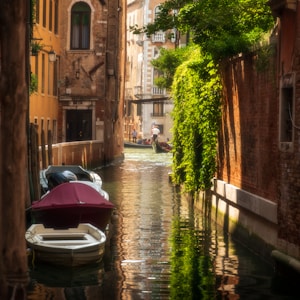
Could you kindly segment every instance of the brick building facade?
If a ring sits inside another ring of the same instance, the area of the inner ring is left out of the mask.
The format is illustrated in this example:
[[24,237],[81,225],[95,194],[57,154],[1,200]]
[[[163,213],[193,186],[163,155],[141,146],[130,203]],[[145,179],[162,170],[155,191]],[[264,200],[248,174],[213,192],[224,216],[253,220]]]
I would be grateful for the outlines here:
[[125,28],[126,18],[126,4],[119,1],[104,1],[94,0],[72,1],[61,1],[60,17],[61,47],[60,69],[58,137],[59,141],[97,140],[103,142],[103,160],[108,161],[121,154],[123,149],[123,122],[125,59],[125,36],[122,28]]
[[264,46],[249,55],[236,57],[223,63],[221,67],[224,86],[224,100],[218,152],[218,171],[212,190],[212,205],[218,212],[217,217],[219,222],[225,224],[231,232],[240,232],[246,242],[253,243],[262,240],[265,247],[256,247],[256,250],[270,257],[273,248],[289,258],[300,260],[300,154],[300,80],[300,12],[299,1],[293,0],[272,0],[268,2],[274,15],[277,19],[277,23],[271,36],[269,45]]

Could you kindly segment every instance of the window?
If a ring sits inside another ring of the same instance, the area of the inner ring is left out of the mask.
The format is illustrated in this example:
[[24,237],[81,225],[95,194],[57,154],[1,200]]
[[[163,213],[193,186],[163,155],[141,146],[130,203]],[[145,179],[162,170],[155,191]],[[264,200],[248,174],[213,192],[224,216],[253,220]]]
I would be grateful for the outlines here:
[[49,31],[52,31],[53,29],[53,19],[52,21],[53,17],[53,2],[54,1],[50,0],[49,9]]
[[142,104],[141,103],[137,103],[137,116],[142,116]]
[[54,33],[57,34],[58,34],[58,23],[59,13],[59,9],[58,0],[55,0],[54,16]]
[[156,124],[156,127],[157,125],[160,131],[160,134],[164,134],[164,125],[160,124]]
[[42,53],[42,64],[41,68],[42,66],[41,82],[41,93],[43,93],[44,95],[45,91],[45,55],[46,54]]
[[281,103],[282,107],[281,112],[281,122],[280,141],[283,142],[291,142],[292,140],[293,127],[292,123],[293,109],[293,88],[289,87],[290,88],[282,88],[281,93]]
[[294,83],[293,74],[288,74],[283,77],[281,84],[280,97],[280,139],[280,143],[289,143],[293,142],[293,134],[294,102]]
[[53,62],[53,90],[52,94],[55,96],[59,95],[58,94],[58,75],[57,77],[58,73],[58,61],[56,60],[57,61]]
[[90,45],[90,24],[91,10],[89,6],[85,3],[83,2],[78,2],[72,7],[71,16],[71,49],[89,49]]
[[[158,42],[165,43],[165,33],[162,31],[159,31],[155,32],[152,36],[152,41],[153,43]],[[160,5],[159,5],[155,7],[154,12],[154,20],[158,19],[160,11],[161,11],[161,9]]]
[[158,19],[159,14],[161,10],[161,9],[160,5],[159,5],[155,7],[154,12],[154,20]]
[[131,116],[132,106],[132,102],[127,100],[125,103],[125,115],[128,116],[126,117]]
[[43,27],[46,27],[46,23],[47,9],[47,1],[45,0],[43,0],[43,18],[42,23]]
[[153,105],[153,112],[152,116],[155,117],[160,116],[164,116],[164,104],[161,102],[154,102]]
[[[36,78],[39,78],[39,63],[38,56],[36,56],[35,59],[35,71],[34,72],[36,76]],[[39,81],[38,83],[37,90],[39,87]]]

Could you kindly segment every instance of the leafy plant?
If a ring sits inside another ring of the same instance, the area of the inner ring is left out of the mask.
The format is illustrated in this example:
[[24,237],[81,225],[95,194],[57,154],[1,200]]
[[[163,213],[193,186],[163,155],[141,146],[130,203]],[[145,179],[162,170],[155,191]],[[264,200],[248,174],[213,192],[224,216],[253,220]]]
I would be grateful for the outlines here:
[[151,61],[152,66],[160,71],[163,75],[155,79],[155,84],[161,88],[165,88],[169,89],[171,86],[173,81],[173,77],[175,73],[178,66],[187,59],[190,52],[189,47],[185,47],[183,48],[169,49],[161,48],[159,57]]
[[201,56],[199,47],[190,52],[190,59],[177,68],[172,87],[172,93],[174,102],[173,117],[173,144],[174,148],[173,165],[173,179],[176,184],[184,184],[186,191],[191,192],[210,188],[212,179],[216,170],[216,159],[217,133],[219,128],[220,114],[221,85],[217,67],[210,56]]
[[30,95],[33,94],[33,93],[38,91],[38,79],[36,74],[31,73],[30,75],[30,79],[29,92]]
[[[171,86],[174,103],[173,118],[173,144],[174,148],[173,163],[173,181],[178,184],[184,184],[186,191],[191,192],[209,189],[216,169],[217,136],[221,112],[221,85],[218,64],[222,59],[234,56],[242,52],[246,53],[253,50],[253,45],[258,45],[264,34],[273,27],[275,22],[270,9],[263,0],[203,0],[199,1],[189,0],[167,0],[160,5],[160,11],[154,21],[141,28],[135,25],[129,29],[134,33],[138,34],[145,33],[148,37],[160,30],[167,31],[175,28],[182,33],[188,33],[194,43],[200,47],[187,50],[188,55],[181,53],[177,56],[178,52],[162,50],[159,58],[152,61],[152,65],[163,73],[162,78],[157,79],[157,84],[167,87]],[[267,51],[260,53],[260,66],[265,63]]]
[[38,42],[34,41],[32,41],[30,46],[31,48],[31,54],[32,56],[36,56],[37,55],[39,51],[43,49],[43,45]]
[[190,33],[194,43],[200,45],[203,52],[210,55],[215,61],[251,50],[251,45],[259,41],[263,34],[269,30],[274,26],[275,22],[270,9],[266,4],[264,0],[238,0],[234,1],[222,0],[204,0],[200,1],[186,0],[168,0],[160,5],[160,10],[154,22],[140,28],[136,25],[129,28],[134,33],[145,33],[148,37],[160,30],[166,31],[170,29],[176,28],[182,33]]

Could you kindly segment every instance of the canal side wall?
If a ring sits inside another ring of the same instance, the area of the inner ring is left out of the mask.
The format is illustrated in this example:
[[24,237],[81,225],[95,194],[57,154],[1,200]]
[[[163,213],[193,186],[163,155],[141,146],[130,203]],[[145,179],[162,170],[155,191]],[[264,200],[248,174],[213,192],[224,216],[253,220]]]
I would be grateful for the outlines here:
[[[104,149],[104,143],[100,141],[94,140],[90,140],[88,141],[84,141],[70,142],[54,144],[52,146],[52,165],[63,165],[61,164],[70,165],[80,165],[88,169],[92,169],[101,166],[111,162],[107,160]],[[39,149],[40,153],[39,158],[40,167],[42,170],[42,148]],[[123,153],[124,152],[120,151],[120,157],[114,157],[114,161],[115,160],[123,157]],[[46,157],[48,157],[48,148],[46,145]],[[49,163],[47,159],[47,167]]]
[[270,263],[272,263],[271,252],[277,248],[278,241],[277,236],[277,226],[278,222],[277,213],[277,204],[271,201],[238,188],[221,180],[214,179],[211,191],[202,195],[199,199],[204,199],[196,201],[196,206],[203,211],[209,207],[211,217],[215,222],[223,227],[225,231],[229,233],[247,247]]

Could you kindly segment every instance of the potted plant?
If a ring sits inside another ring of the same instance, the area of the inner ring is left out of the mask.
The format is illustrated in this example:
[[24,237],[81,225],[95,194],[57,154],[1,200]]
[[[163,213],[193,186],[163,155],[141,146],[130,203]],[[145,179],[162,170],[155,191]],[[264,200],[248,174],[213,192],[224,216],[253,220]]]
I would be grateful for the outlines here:
[[31,44],[31,56],[37,56],[39,51],[43,48],[43,44],[42,46],[39,42],[32,41]]

